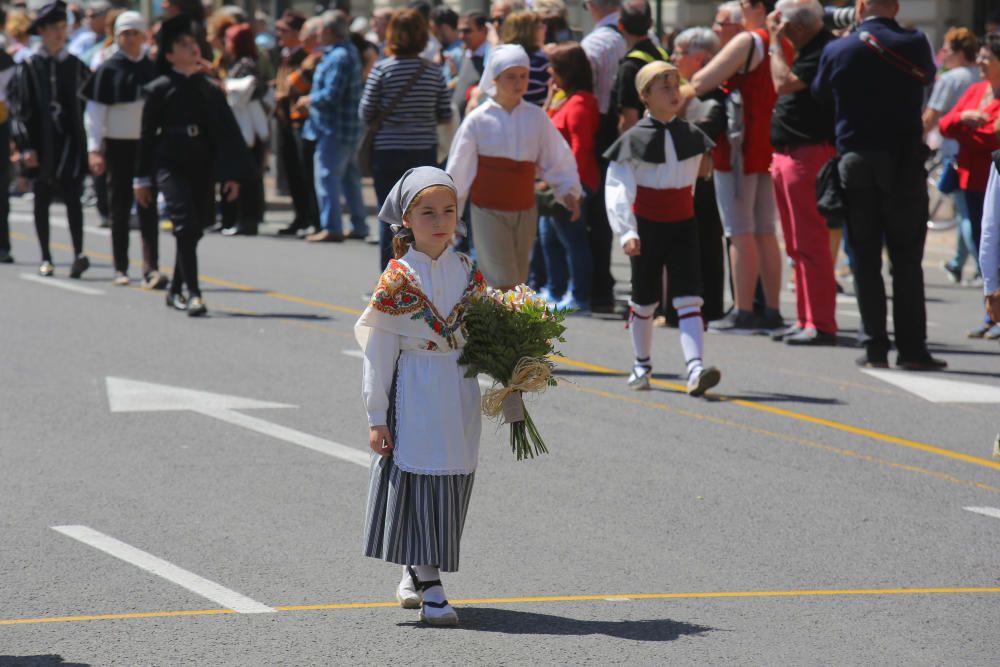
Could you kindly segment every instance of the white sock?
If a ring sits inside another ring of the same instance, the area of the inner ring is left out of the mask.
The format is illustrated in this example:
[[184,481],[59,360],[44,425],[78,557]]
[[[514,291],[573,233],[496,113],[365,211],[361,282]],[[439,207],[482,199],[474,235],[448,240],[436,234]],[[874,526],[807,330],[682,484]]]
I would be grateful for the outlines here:
[[632,344],[637,365],[651,368],[651,354],[653,327],[652,317],[658,304],[644,305],[636,305],[630,301],[629,326]]
[[699,371],[703,368],[702,355],[703,355],[704,327],[701,312],[702,299],[698,297],[675,297],[673,304],[678,314],[678,324],[680,332],[680,341],[687,368],[688,377]]
[[[439,580],[440,576],[438,568],[434,566],[419,566],[412,566],[420,582],[426,582]],[[441,603],[446,600],[442,585],[436,585],[422,591],[423,600],[431,602]]]

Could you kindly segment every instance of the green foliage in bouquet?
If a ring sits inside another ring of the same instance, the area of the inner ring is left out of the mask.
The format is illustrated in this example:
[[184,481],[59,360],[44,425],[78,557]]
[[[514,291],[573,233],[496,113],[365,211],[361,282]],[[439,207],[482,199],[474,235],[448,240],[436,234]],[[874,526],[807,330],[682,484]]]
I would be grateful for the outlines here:
[[458,362],[467,366],[466,378],[485,374],[503,387],[490,390],[484,398],[484,413],[496,418],[502,412],[511,427],[510,438],[511,448],[519,461],[548,451],[531,418],[521,401],[523,391],[540,391],[557,383],[552,371],[554,367],[548,356],[560,354],[554,348],[555,342],[563,342],[565,312],[550,308],[528,288],[521,286],[508,292],[491,291],[469,304],[463,319],[466,342]]

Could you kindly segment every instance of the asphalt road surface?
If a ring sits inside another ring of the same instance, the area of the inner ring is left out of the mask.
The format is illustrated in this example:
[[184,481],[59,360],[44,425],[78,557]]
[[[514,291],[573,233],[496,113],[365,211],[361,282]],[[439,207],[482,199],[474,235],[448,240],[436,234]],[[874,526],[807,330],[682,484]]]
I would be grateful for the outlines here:
[[[926,261],[929,331],[933,352],[951,364],[948,373],[861,372],[850,343],[859,319],[851,296],[837,301],[844,346],[795,350],[761,337],[708,336],[706,358],[723,370],[723,382],[704,400],[680,393],[682,364],[675,330],[656,329],[654,390],[635,394],[624,385],[632,354],[620,319],[572,318],[558,386],[529,405],[552,453],[532,461],[514,461],[502,431],[487,421],[459,572],[444,578],[462,621],[457,629],[430,629],[392,602],[399,568],[360,555],[367,476],[367,427],[360,396],[360,363],[351,328],[377,277],[376,247],[359,241],[318,246],[275,237],[269,224],[260,238],[207,237],[201,246],[201,271],[210,316],[196,321],[164,307],[163,294],[111,286],[110,240],[88,210],[87,250],[94,264],[82,281],[68,281],[68,239],[60,209],[54,209],[55,279],[34,280],[38,256],[27,202],[15,202],[12,223],[15,264],[0,268],[0,665],[123,665],[528,664],[997,665],[1000,655],[1000,459],[992,455],[1000,424],[1000,344],[963,336],[979,319],[980,290],[948,284],[939,268],[952,234],[931,238]],[[173,241],[164,233],[161,265],[173,266]],[[628,284],[624,258],[615,254],[620,288]],[[793,295],[785,292],[785,315],[793,313]]]

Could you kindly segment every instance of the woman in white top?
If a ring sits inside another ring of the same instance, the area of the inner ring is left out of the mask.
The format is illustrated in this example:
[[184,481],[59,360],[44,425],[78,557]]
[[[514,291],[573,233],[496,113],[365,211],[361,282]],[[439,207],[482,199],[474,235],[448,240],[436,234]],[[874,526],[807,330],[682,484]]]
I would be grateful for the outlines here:
[[480,394],[476,378],[467,378],[458,361],[464,342],[462,324],[467,304],[487,289],[482,275],[468,258],[450,248],[457,225],[457,190],[451,177],[435,167],[420,167],[407,171],[386,198],[378,218],[393,227],[395,259],[390,261],[354,331],[364,354],[363,394],[370,427],[370,446],[373,452],[366,520],[365,555],[406,566],[396,596],[403,608],[421,608],[420,618],[433,625],[456,625],[458,616],[445,598],[438,572],[458,570],[460,541],[474,479],[481,431]]

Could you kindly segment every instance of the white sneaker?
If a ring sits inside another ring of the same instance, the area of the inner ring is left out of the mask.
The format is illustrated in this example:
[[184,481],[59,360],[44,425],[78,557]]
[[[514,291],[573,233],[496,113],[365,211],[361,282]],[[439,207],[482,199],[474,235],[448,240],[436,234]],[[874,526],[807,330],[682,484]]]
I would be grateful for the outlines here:
[[721,372],[717,368],[709,366],[701,369],[690,375],[687,384],[688,395],[695,397],[700,397],[709,389],[717,385],[721,379]]
[[422,602],[422,596],[417,590],[414,582],[408,571],[404,568],[403,576],[396,590],[396,598],[402,608],[407,609],[416,609],[420,607]]
[[650,387],[650,379],[652,371],[650,367],[635,365],[628,379],[628,386],[634,390],[648,390]]
[[424,600],[418,617],[421,621],[433,626],[453,626],[458,625],[458,616],[455,610],[446,599],[440,603],[433,602]]

